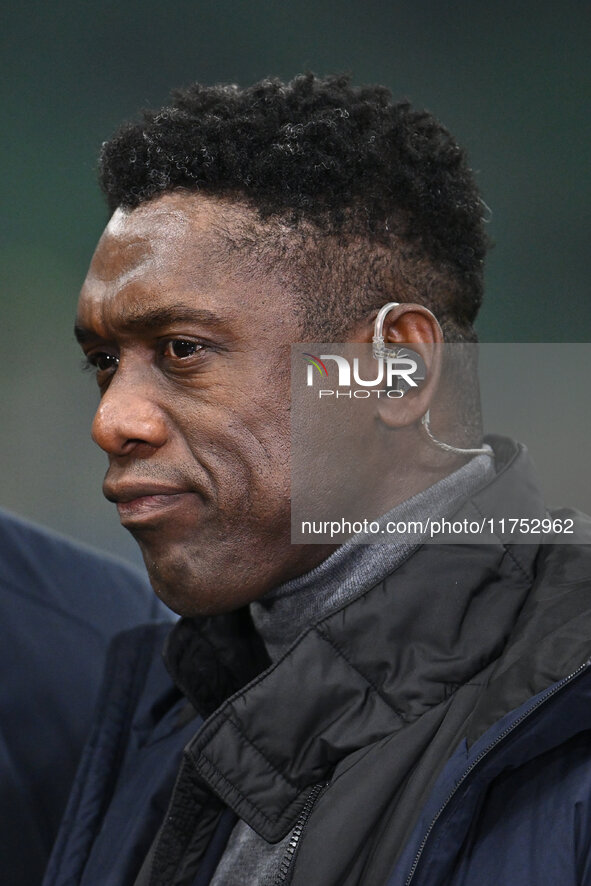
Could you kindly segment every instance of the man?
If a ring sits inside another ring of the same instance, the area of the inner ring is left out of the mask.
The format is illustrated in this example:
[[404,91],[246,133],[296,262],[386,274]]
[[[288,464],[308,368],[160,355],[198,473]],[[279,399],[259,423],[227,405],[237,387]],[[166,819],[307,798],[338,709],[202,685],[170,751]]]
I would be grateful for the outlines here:
[[2,678],[0,748],[0,882],[18,886],[29,886],[41,881],[91,723],[109,642],[117,632],[149,620],[171,621],[171,615],[152,595],[146,578],[123,563],[0,510],[0,606],[2,629],[0,652]]
[[[114,647],[101,710],[44,884],[292,884],[296,886],[588,882],[588,715],[580,702],[589,692],[589,548],[511,544],[497,537],[478,545],[290,544],[289,353],[296,341],[372,342],[381,307],[384,347],[406,344],[425,361],[426,380],[402,398],[375,398],[358,433],[369,446],[359,474],[376,489],[375,503],[384,515],[478,514],[495,522],[508,502],[517,501],[524,520],[547,518],[523,448],[499,437],[483,447],[474,395],[469,420],[438,375],[438,345],[474,341],[473,323],[482,297],[482,267],[486,247],[480,198],[462,151],[432,115],[392,102],[383,88],[354,89],[345,78],[316,79],[309,74],[288,84],[268,80],[250,88],[193,86],[174,95],[173,105],[123,128],[102,150],[101,180],[113,214],[97,248],[81,294],[75,331],[102,390],[92,436],[110,457],[103,490],[139,543],[156,593],[183,617],[166,642],[166,661],[175,689],[157,659],[164,633],[153,628],[122,636]],[[386,446],[387,458],[371,449],[371,428]]]

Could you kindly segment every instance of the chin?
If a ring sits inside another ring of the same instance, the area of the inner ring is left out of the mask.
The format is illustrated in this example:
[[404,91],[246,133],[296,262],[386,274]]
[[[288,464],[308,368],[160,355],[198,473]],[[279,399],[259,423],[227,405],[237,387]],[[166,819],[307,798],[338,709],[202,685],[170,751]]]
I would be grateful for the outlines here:
[[205,617],[230,612],[243,606],[248,600],[236,599],[235,595],[236,587],[224,589],[213,581],[207,584],[190,576],[190,571],[175,564],[170,571],[144,557],[151,584],[159,599],[174,612],[183,617]]
[[140,545],[152,587],[159,598],[174,612],[185,617],[209,616],[228,613],[243,607],[264,594],[282,578],[275,576],[262,557],[257,560],[252,552],[249,557],[234,550],[225,552],[223,545],[190,544],[186,542],[167,544],[148,543],[142,538]]

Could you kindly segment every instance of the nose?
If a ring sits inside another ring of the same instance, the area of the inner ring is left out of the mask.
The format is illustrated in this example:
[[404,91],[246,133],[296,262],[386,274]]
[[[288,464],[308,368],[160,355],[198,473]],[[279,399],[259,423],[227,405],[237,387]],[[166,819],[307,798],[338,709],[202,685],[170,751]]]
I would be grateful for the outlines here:
[[141,385],[127,385],[118,372],[104,393],[93,421],[91,435],[93,440],[111,457],[118,457],[132,455],[139,457],[149,457],[154,451],[166,443],[168,436],[167,418],[154,399]]

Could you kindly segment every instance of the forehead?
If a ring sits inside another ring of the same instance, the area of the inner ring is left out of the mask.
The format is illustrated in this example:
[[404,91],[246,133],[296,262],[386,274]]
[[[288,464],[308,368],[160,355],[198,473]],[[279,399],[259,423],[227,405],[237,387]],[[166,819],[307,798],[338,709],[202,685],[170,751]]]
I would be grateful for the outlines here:
[[272,322],[274,315],[286,312],[295,316],[291,294],[268,272],[258,265],[254,257],[256,251],[244,247],[243,231],[247,226],[251,235],[256,228],[254,213],[246,207],[199,195],[174,193],[164,195],[131,211],[116,211],[100,239],[82,289],[77,318],[85,325],[124,324],[131,313],[179,304],[219,313],[230,319],[247,311],[258,315],[264,310],[266,319]]

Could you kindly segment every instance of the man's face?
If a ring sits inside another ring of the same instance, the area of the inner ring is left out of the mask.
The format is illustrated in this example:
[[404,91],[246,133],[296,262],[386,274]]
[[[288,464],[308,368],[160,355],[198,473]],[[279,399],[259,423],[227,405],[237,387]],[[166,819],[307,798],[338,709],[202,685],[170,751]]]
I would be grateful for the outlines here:
[[228,253],[224,236],[243,220],[246,209],[196,195],[168,194],[127,213],[116,211],[98,245],[80,296],[76,333],[91,364],[95,366],[101,397],[91,433],[110,458],[103,493],[117,504],[122,524],[130,530],[140,545],[153,586],[164,601],[181,614],[204,614],[230,610],[257,598],[277,584],[310,569],[330,553],[320,546],[290,545],[289,392],[290,343],[300,340],[292,299],[271,276],[246,271],[245,259]]

